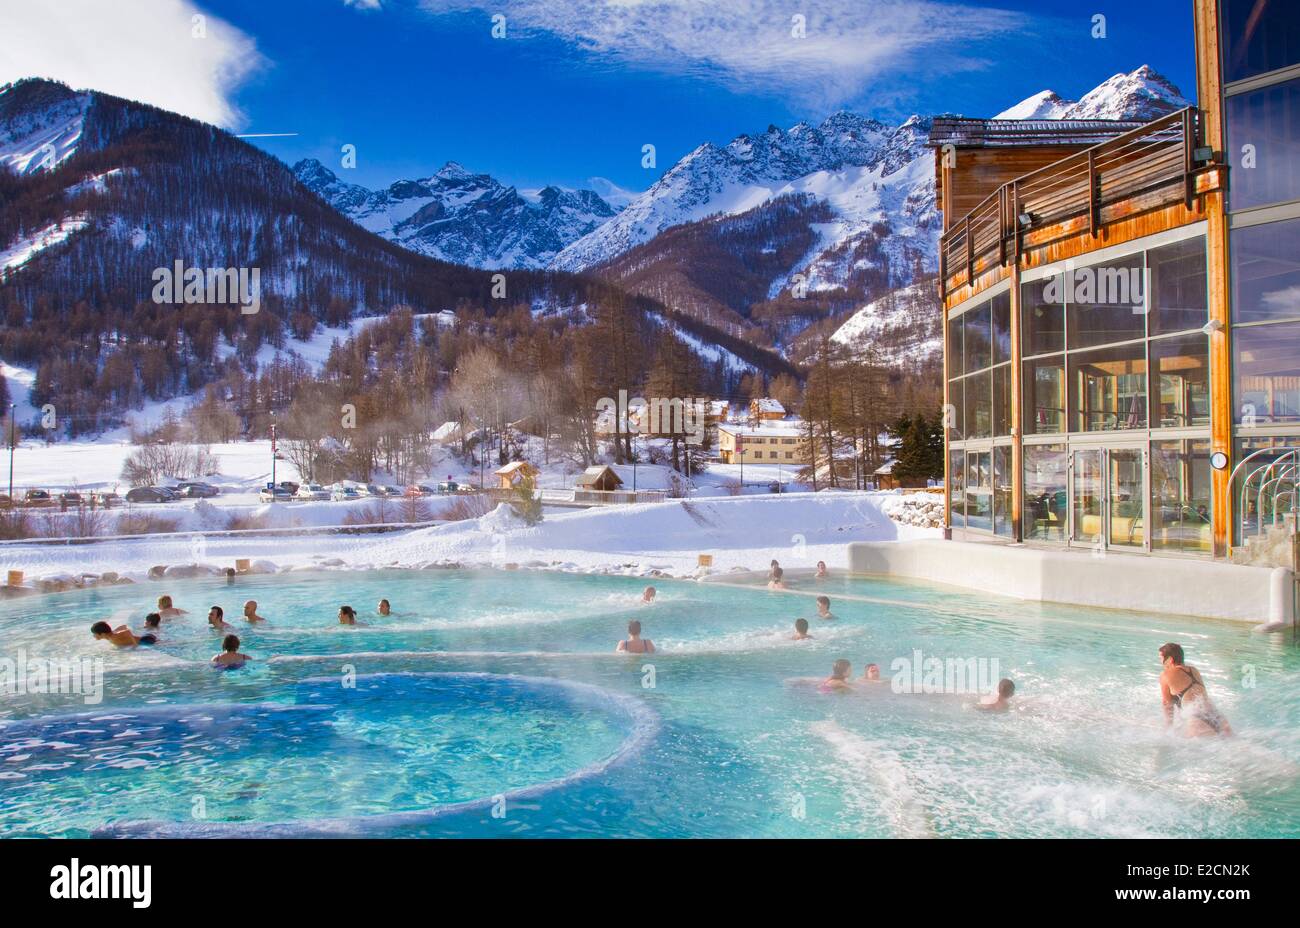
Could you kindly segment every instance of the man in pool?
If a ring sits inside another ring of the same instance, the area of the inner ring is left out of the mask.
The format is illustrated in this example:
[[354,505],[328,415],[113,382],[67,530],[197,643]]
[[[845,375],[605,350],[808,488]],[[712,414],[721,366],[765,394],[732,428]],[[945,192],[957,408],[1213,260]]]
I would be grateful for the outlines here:
[[208,616],[208,622],[212,629],[220,631],[234,627],[224,621],[224,612],[221,606],[213,605],[210,609]]
[[239,652],[240,640],[235,634],[227,634],[223,640],[222,645],[222,652],[211,659],[211,663],[216,667],[223,669],[232,669],[240,667],[254,658]]
[[250,624],[254,624],[266,621],[265,618],[260,616],[257,611],[258,603],[254,600],[245,601],[243,608],[243,616]]
[[803,618],[797,618],[794,624],[795,633],[791,636],[792,640],[807,640],[813,638],[808,632],[809,624],[807,620]]
[[985,711],[1006,711],[1010,709],[1010,701],[1015,691],[1014,682],[1008,678],[1002,678],[997,685],[997,694],[994,700],[987,702],[981,701],[975,704],[975,708]]
[[826,563],[823,561],[818,561],[816,567],[815,579],[820,580],[828,579],[828,572]]
[[126,625],[121,625],[116,628],[111,627],[108,622],[100,621],[92,624],[91,631],[96,640],[106,640],[118,648],[133,648],[139,645],[153,645],[156,641],[155,636],[148,634],[137,637]]
[[172,597],[168,595],[159,596],[157,603],[158,607],[158,612],[163,620],[177,617],[181,615],[187,614],[187,610],[174,607]]
[[655,586],[647,586],[643,592],[641,600],[641,604],[652,604],[656,598],[657,592]]
[[156,640],[161,630],[161,616],[157,612],[146,614],[145,621],[145,633],[154,636]]
[[816,602],[818,613],[818,618],[824,620],[832,621],[837,618],[830,612],[830,602],[827,596],[821,595],[816,598]]
[[1159,681],[1163,709],[1167,725],[1173,725],[1175,708],[1181,708],[1187,720],[1185,734],[1190,737],[1213,735],[1231,736],[1233,732],[1228,722],[1211,703],[1200,672],[1193,666],[1185,664],[1182,646],[1171,642],[1165,644],[1158,649],[1163,667]]
[[340,625],[349,626],[362,626],[365,624],[357,622],[357,615],[355,609],[349,605],[344,605],[339,608],[338,617]]
[[865,666],[862,682],[869,683],[879,683],[884,682],[881,677],[879,665],[875,663],[870,663]]
[[819,690],[824,693],[835,692],[851,692],[853,688],[849,681],[851,674],[851,663],[846,659],[838,659],[833,664],[831,675],[819,685]]
[[631,620],[628,625],[628,638],[618,643],[615,651],[636,654],[651,653],[655,651],[654,643],[649,639],[641,639],[642,626],[638,620]]
[[391,614],[391,606],[389,600],[384,598],[379,601],[377,608],[377,614],[386,617]]

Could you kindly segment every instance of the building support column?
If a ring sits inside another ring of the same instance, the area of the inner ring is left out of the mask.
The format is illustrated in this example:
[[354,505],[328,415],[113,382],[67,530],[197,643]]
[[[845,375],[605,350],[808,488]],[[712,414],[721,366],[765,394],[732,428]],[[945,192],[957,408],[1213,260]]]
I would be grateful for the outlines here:
[[1024,510],[1023,501],[1022,408],[1021,317],[1020,272],[1019,261],[1012,258],[1010,285],[1011,376],[1010,425],[1012,440],[1012,534],[1015,541],[1023,541],[1022,514]]
[[1232,538],[1234,510],[1229,476],[1235,463],[1232,444],[1233,409],[1232,402],[1232,336],[1229,287],[1230,273],[1228,254],[1228,224],[1224,206],[1224,194],[1222,190],[1206,194],[1207,232],[1206,250],[1209,285],[1208,291],[1210,330],[1211,451],[1225,453],[1229,466],[1212,472],[1212,513],[1213,557],[1226,558]]

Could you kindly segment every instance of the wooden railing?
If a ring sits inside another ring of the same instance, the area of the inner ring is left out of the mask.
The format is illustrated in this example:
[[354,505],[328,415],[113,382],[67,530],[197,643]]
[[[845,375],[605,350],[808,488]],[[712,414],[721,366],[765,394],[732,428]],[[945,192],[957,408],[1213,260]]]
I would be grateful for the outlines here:
[[[1036,248],[1055,240],[1037,234],[1039,230],[1086,218],[1086,230],[1095,237],[1107,222],[1181,201],[1192,207],[1198,174],[1217,166],[1213,161],[1200,163],[1194,159],[1200,136],[1197,110],[1190,106],[1067,157],[1000,186],[968,214],[952,224],[940,240],[940,280],[944,296],[994,267],[1018,259],[1031,235]],[[1070,228],[1055,238],[1075,233]]]

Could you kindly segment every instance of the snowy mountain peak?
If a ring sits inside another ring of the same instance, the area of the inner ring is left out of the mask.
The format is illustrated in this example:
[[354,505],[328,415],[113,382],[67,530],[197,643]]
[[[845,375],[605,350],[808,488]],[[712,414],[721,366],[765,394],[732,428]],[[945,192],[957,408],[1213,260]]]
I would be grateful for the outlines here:
[[617,210],[592,190],[571,191],[549,186],[531,196],[522,195],[513,187],[502,184],[487,174],[475,174],[456,161],[448,161],[436,173],[422,180],[398,180],[382,191],[344,182],[316,159],[306,159],[293,166],[294,175],[305,185],[358,224],[413,251],[439,259],[475,267],[543,268],[564,246],[586,234],[616,214]]
[[39,79],[26,79],[0,87],[0,165],[21,175],[52,169],[72,155],[81,136],[87,111],[91,101],[91,93],[74,91],[60,83]]
[[1145,64],[1131,72],[1116,74],[1075,102],[1064,99],[1052,90],[1041,91],[997,115],[994,119],[1078,119],[1149,120],[1190,105],[1175,85],[1162,75]]

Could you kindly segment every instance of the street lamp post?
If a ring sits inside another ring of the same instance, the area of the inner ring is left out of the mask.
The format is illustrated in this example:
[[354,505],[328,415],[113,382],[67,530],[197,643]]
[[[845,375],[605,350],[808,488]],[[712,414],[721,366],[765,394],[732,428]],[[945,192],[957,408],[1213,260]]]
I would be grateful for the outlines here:
[[276,463],[278,455],[277,446],[276,425],[274,421],[274,414],[272,411],[271,415],[273,420],[270,426],[271,450],[272,457],[270,498],[270,502],[273,504],[275,500],[276,478]]
[[8,505],[12,508],[14,504],[13,495],[14,454],[15,446],[15,428],[16,404],[11,403],[9,408],[10,426],[10,431],[9,480]]

